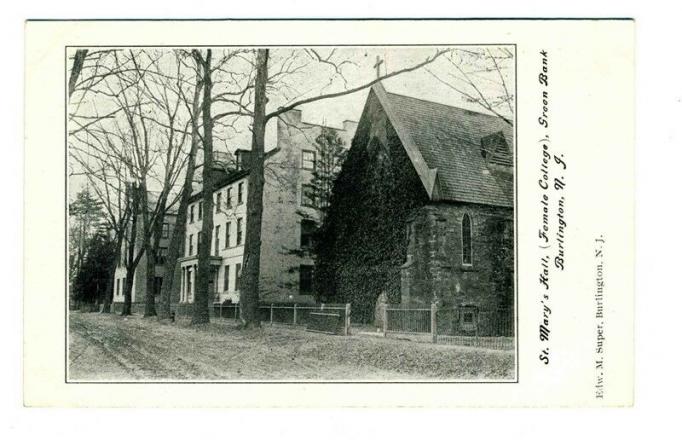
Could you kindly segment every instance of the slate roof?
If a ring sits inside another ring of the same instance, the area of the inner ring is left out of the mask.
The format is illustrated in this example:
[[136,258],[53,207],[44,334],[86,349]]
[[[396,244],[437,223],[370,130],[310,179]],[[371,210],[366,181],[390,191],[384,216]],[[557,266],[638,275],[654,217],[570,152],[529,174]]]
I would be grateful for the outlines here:
[[[416,146],[430,170],[436,170],[435,187],[429,194],[436,193],[438,200],[467,202],[509,207],[513,207],[513,179],[512,175],[513,153],[513,127],[501,118],[446,105],[401,95],[385,92],[383,89],[381,95],[389,100],[387,113],[403,142],[409,137],[409,141]],[[487,144],[493,146],[490,157],[484,158],[481,151],[483,138],[487,138]]]

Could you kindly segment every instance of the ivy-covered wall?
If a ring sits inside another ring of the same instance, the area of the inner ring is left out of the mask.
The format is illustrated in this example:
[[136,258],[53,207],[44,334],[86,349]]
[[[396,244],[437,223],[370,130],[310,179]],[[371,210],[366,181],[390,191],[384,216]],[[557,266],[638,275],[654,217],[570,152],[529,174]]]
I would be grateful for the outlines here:
[[400,303],[400,267],[405,262],[408,242],[406,230],[407,220],[415,210],[427,204],[428,197],[394,129],[374,96],[370,94],[367,106],[368,118],[363,118],[336,184],[331,199],[331,207],[317,238],[316,285],[322,301],[340,303],[351,302],[354,321],[372,322],[374,318],[374,308],[378,296],[385,291],[390,302]]

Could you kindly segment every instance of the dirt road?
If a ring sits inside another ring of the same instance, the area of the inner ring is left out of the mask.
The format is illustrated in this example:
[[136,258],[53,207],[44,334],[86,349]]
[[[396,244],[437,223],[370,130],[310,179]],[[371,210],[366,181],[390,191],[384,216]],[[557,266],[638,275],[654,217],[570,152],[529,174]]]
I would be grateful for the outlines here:
[[180,323],[160,324],[154,319],[146,319],[136,316],[125,319],[120,316],[73,312],[69,318],[69,378],[74,381],[105,380],[119,381],[154,380],[370,380],[435,380],[512,379],[514,372],[514,353],[461,347],[442,346],[362,336],[340,337],[306,332],[301,329],[275,326],[247,332],[238,330],[233,321],[222,320],[197,328]]

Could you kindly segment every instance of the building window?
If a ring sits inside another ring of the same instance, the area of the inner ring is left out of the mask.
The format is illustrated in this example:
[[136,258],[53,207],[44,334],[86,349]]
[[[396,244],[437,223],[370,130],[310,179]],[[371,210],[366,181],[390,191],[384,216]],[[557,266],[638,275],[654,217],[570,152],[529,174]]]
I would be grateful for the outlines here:
[[301,249],[309,249],[313,247],[314,234],[315,234],[317,227],[315,221],[307,219],[301,220],[301,230],[300,243]]
[[242,220],[243,219],[239,218],[237,220],[237,226],[236,237],[237,241],[236,245],[238,246],[242,244]]
[[299,269],[299,273],[300,277],[299,282],[299,290],[300,294],[305,295],[309,295],[313,293],[313,270],[314,266],[310,265],[301,265]]
[[168,248],[166,247],[159,247],[157,252],[157,256],[156,260],[157,264],[165,264],[168,254]]
[[316,207],[315,189],[313,185],[302,185],[301,198],[301,205],[309,207]]
[[187,288],[186,297],[187,301],[190,301],[192,296],[192,268],[188,266],[187,271]]
[[465,213],[462,220],[462,264],[467,265],[472,265],[472,229],[471,220],[469,215]]
[[219,192],[216,197],[216,212],[222,212],[222,194],[223,193]]
[[168,238],[169,236],[169,223],[164,222],[162,225],[162,233],[161,237],[164,238]]
[[219,255],[220,243],[220,225],[216,225],[215,230],[215,254],[216,256]]
[[194,223],[194,214],[195,206],[194,204],[190,206],[190,223]]
[[120,280],[118,277],[116,280],[116,296],[120,296]]
[[228,221],[225,225],[225,248],[227,248],[230,246],[231,238],[231,223],[229,222]]
[[188,252],[187,256],[191,256],[194,255],[194,246],[193,235],[191,234],[189,235],[188,248]]
[[203,201],[200,201],[198,204],[198,220],[200,220],[202,219],[203,211]]
[[241,287],[241,277],[242,265],[243,264],[239,263],[235,265],[235,290],[239,291]]
[[226,292],[229,291],[229,283],[230,267],[229,265],[225,265],[224,268],[224,289],[222,289]]
[[238,199],[237,203],[242,205],[243,201],[243,182],[240,182],[238,185]]
[[304,150],[302,152],[302,168],[306,170],[310,170],[314,171],[316,164],[316,151]]
[[228,187],[226,191],[226,198],[225,202],[228,209],[229,208],[232,206],[232,188],[230,187]]

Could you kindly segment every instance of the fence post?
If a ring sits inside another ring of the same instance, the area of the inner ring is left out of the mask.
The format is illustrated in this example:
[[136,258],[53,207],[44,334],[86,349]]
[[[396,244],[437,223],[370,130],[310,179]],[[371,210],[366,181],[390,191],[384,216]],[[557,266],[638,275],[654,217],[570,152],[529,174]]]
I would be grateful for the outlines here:
[[387,323],[388,311],[388,305],[385,301],[383,304],[382,302],[382,316],[383,334],[385,338],[387,335],[388,321]]
[[434,344],[437,343],[437,305],[435,302],[431,304],[431,327],[432,341]]
[[273,324],[273,308],[274,306],[271,302],[270,313],[270,323],[272,327]]
[[295,326],[297,323],[297,305],[295,302],[293,310],[293,325]]
[[351,305],[350,303],[346,303],[345,308],[344,329],[344,336],[349,336],[350,334],[350,326],[351,322],[350,321]]

